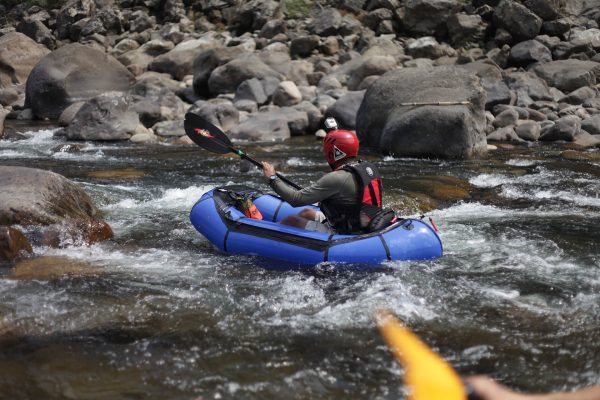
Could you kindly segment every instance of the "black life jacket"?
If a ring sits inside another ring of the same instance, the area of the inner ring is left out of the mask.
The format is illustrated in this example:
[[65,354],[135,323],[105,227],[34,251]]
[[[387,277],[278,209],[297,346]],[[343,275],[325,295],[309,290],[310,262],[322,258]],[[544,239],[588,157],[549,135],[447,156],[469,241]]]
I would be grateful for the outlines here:
[[345,234],[360,233],[364,228],[361,224],[360,216],[362,212],[368,217],[369,221],[381,210],[383,193],[382,178],[374,164],[362,161],[345,164],[342,169],[351,173],[358,185],[357,196],[355,204],[351,206],[344,206],[325,199],[320,205],[321,209],[328,221],[338,234]]

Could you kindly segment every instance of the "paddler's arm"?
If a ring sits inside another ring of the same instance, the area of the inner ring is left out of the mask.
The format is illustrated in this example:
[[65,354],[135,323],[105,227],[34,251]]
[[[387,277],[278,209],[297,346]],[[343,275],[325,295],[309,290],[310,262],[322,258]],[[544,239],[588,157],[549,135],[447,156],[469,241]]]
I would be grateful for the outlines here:
[[561,392],[542,394],[526,394],[514,392],[489,378],[484,376],[467,377],[465,380],[472,388],[480,400],[600,400],[600,386],[592,386],[571,392]]
[[[267,162],[262,162],[263,166],[263,174],[269,180],[269,184],[274,191],[278,194],[286,201],[295,207],[308,205],[320,202],[330,197],[339,191],[339,183],[331,181],[336,179],[334,174],[327,174],[320,179],[314,184],[301,190],[297,190],[287,184],[280,179],[276,177],[276,172],[273,166]],[[273,180],[269,178],[275,176]]]

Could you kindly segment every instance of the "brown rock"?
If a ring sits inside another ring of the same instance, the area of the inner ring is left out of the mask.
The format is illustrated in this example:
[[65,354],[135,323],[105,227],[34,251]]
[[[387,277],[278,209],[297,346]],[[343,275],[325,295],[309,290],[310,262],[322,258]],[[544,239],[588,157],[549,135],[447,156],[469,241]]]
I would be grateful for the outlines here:
[[24,84],[35,65],[46,55],[50,52],[46,47],[35,42],[35,41],[23,34],[18,32],[11,32],[0,37],[0,87],[4,86],[7,87],[16,84]]
[[17,224],[30,227],[33,240],[45,244],[57,246],[62,244],[74,242],[81,243],[92,243],[112,237],[111,228],[104,222],[100,220],[100,213],[88,195],[77,185],[60,175],[47,171],[24,167],[0,166],[0,185],[3,189],[0,193],[0,224],[8,225]]
[[578,161],[589,161],[594,160],[594,158],[591,154],[579,151],[573,150],[567,150],[560,153],[560,157],[564,159]]
[[33,253],[31,245],[27,239],[19,230],[6,226],[0,226],[0,263],[11,262],[19,258],[22,258]]
[[126,168],[119,170],[111,170],[91,171],[87,173],[87,176],[98,179],[133,179],[142,177],[146,175],[144,172],[133,168]]
[[44,256],[18,262],[8,275],[9,278],[22,280],[31,279],[45,280],[58,278],[66,276],[98,276],[101,271],[98,267],[92,265],[84,262],[72,260],[64,257],[60,257]]

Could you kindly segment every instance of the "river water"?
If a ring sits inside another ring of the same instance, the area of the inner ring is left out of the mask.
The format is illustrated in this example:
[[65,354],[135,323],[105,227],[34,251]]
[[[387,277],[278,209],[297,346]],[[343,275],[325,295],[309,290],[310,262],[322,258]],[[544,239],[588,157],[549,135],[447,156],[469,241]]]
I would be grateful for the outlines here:
[[[114,240],[91,246],[74,246],[61,249],[35,248],[51,267],[78,264],[78,272],[16,279],[13,271],[4,270],[0,276],[0,399],[394,399],[403,398],[402,373],[375,328],[374,313],[382,307],[392,311],[463,374],[486,373],[513,387],[527,391],[567,389],[600,383],[600,153],[588,150],[585,161],[561,158],[562,148],[549,146],[497,150],[480,160],[458,161],[374,158],[384,175],[387,200],[396,206],[407,192],[406,182],[428,176],[453,176],[472,185],[471,197],[429,212],[441,230],[446,255],[428,262],[389,262],[379,269],[364,271],[348,266],[316,266],[312,268],[285,270],[275,262],[254,257],[221,255],[189,224],[188,211],[206,190],[225,184],[246,184],[267,189],[257,168],[241,173],[238,159],[210,154],[194,146],[88,143],[76,154],[55,151],[64,142],[52,137],[53,129],[29,131],[27,139],[16,142],[0,141],[0,164],[30,166],[55,171],[79,183],[93,198],[116,233]],[[327,169],[316,141],[305,137],[282,143],[243,147],[255,158],[272,161],[291,179],[304,186]],[[103,175],[105,170],[121,170],[121,177]]]

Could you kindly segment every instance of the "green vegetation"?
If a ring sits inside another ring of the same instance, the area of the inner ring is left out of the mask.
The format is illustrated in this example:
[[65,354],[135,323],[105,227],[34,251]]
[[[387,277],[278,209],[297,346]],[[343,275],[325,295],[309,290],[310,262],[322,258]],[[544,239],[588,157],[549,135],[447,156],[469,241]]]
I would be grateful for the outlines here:
[[282,0],[284,14],[289,18],[304,18],[308,16],[310,12],[314,2],[311,0]]

